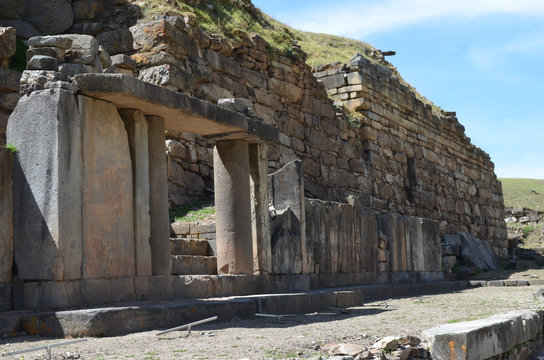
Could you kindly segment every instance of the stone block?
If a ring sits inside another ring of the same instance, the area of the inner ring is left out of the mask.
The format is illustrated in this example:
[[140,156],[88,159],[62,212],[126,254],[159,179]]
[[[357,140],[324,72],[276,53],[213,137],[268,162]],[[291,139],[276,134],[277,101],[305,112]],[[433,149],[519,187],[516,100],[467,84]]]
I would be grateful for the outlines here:
[[49,47],[53,47],[63,49],[69,49],[72,45],[73,40],[69,37],[63,36],[37,36],[29,39],[28,44],[31,48]]
[[120,29],[113,30],[100,33],[96,38],[98,42],[110,55],[114,55],[124,53],[128,53],[133,51],[133,37],[131,32],[127,29],[120,28]]
[[329,76],[321,77],[318,81],[323,83],[325,87],[325,89],[337,88],[342,87],[346,85],[346,80],[344,76],[344,74],[337,74]]
[[487,241],[483,241],[468,233],[464,232],[459,232],[455,234],[448,234],[443,236],[443,242],[449,244],[458,245],[461,249],[461,254],[464,261],[468,266],[474,266],[478,270],[495,270],[499,269],[500,265],[498,258],[496,257]]
[[179,275],[190,275],[194,274],[198,275],[213,274],[217,274],[217,261],[216,257],[208,256],[182,255],[172,255],[172,274]]
[[150,197],[149,168],[148,124],[144,114],[140,110],[127,109],[119,112],[124,121],[128,136],[132,166],[133,190],[134,224],[134,237],[136,272],[136,276],[148,276],[152,274],[152,268],[150,240]]
[[113,103],[84,96],[78,96],[78,103],[82,120],[82,157],[83,161],[82,172],[82,227],[83,251],[84,257],[82,266],[83,278],[109,278],[135,275],[134,212],[133,183],[132,164],[128,136],[124,124]]
[[440,234],[439,223],[440,222],[428,219],[419,219],[421,226],[423,246],[423,253],[424,271],[433,272],[438,272],[442,271],[442,261],[441,263],[442,256]]
[[165,64],[141,70],[139,75],[139,79],[150,83],[166,87],[176,91],[179,90],[190,92],[194,91],[196,85],[196,81],[192,75],[185,72],[173,65]]
[[5,92],[19,92],[19,86],[21,75],[21,73],[10,69],[0,68],[0,91]]
[[186,239],[170,239],[170,254],[175,255],[189,255],[208,256],[208,240]]
[[140,52],[144,51],[166,51],[177,57],[181,58],[189,54],[199,58],[199,53],[195,41],[188,36],[185,32],[178,29],[167,21],[163,19],[150,22],[141,22],[130,28],[136,47]]
[[11,27],[0,27],[0,59],[7,59],[11,57],[15,54],[16,48],[16,30]]
[[34,55],[30,60],[27,65],[27,70],[40,70],[57,71],[59,65],[58,61],[55,57],[40,55]]
[[81,277],[82,254],[81,233],[81,174],[82,170],[81,157],[81,120],[73,93],[65,90],[53,89],[45,91],[36,91],[20,100],[8,123],[7,142],[14,145],[19,151],[14,167],[14,214],[22,214],[14,217],[14,258],[17,265],[19,278],[27,280],[62,280],[77,279]]
[[488,359],[503,354],[528,341],[536,338],[543,324],[541,310],[521,310],[493,316],[486,319],[444,325],[424,331],[423,335],[430,343],[433,358],[442,359]]
[[27,50],[26,55],[27,63],[31,60],[33,56],[38,55],[43,55],[52,57],[56,58],[59,62],[64,62],[64,49],[59,48],[55,47],[39,47],[35,48],[31,48]]
[[272,273],[277,274],[295,274],[308,271],[308,255],[306,247],[306,225],[304,195],[304,188],[302,163],[299,159],[286,164],[283,168],[268,176],[270,204],[274,207],[276,214],[271,220],[270,228],[272,252]]
[[370,108],[370,103],[368,99],[362,98],[355,98],[357,99],[346,100],[344,103],[347,108],[353,110],[369,110]]
[[358,72],[351,72],[346,75],[346,77],[347,83],[350,85],[355,85],[362,84],[364,80],[362,73]]
[[456,264],[457,262],[457,257],[448,255],[449,256],[443,256],[442,259],[442,266],[443,270],[447,272],[451,272],[451,271]]

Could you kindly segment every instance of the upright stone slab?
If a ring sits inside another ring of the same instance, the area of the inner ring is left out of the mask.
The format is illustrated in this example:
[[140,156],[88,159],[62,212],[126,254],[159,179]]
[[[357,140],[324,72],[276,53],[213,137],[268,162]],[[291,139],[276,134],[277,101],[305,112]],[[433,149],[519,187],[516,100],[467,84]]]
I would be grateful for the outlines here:
[[254,267],[255,273],[262,274],[267,274],[271,272],[271,240],[270,227],[269,204],[267,177],[268,166],[267,155],[268,146],[265,144],[249,144],[249,150],[250,182],[252,202],[252,228]]
[[384,234],[387,239],[387,247],[390,252],[390,271],[395,272],[406,270],[406,250],[404,241],[404,237],[397,237],[397,214],[384,214],[379,216],[378,215],[379,230]]
[[165,152],[165,121],[162,117],[152,116],[147,116],[148,124],[149,168],[150,202],[151,236],[150,241],[152,261],[152,271],[153,275],[169,275],[171,271],[170,244],[170,227],[168,209],[168,195],[167,162]]
[[62,280],[79,279],[81,275],[82,249],[81,236],[82,232],[81,213],[81,120],[73,93],[62,89],[53,89],[41,91],[36,91],[27,96],[22,97],[8,122],[7,135],[7,142],[14,145],[19,151],[14,167],[14,259],[17,266],[19,278],[25,280]]
[[378,245],[379,239],[377,217],[372,211],[364,210],[360,216],[362,216],[361,226],[362,246],[361,253],[362,251],[362,270],[365,272],[376,272],[379,270],[378,263]]
[[0,283],[12,283],[13,249],[13,168],[14,154],[11,154],[7,149],[0,147]]
[[152,273],[152,266],[150,240],[150,199],[149,166],[148,131],[148,123],[146,117],[141,111],[133,109],[119,111],[124,121],[128,136],[130,151],[132,162],[134,209],[134,224],[136,276],[150,276]]
[[244,141],[236,140],[218,142],[214,149],[214,178],[216,213],[217,249],[217,265],[219,274],[253,274],[253,259],[250,197],[248,144]]
[[133,179],[129,144],[126,130],[114,104],[109,102],[84,96],[77,96],[82,120],[82,152],[83,156],[82,177],[82,211],[78,215],[82,217],[83,259],[83,278],[96,278],[100,279],[135,275],[134,242]]
[[427,219],[419,219],[422,231],[423,243],[424,271],[431,272],[438,272],[442,271],[442,254],[440,236],[440,226],[438,221]]
[[[275,222],[275,229],[271,225],[272,242],[283,241],[287,241],[290,243],[297,243],[292,245],[300,248],[294,259],[297,263],[300,256],[301,265],[300,272],[295,265],[294,269],[295,273],[309,273],[308,257],[309,257],[306,247],[306,228],[303,172],[301,160],[295,160],[290,162],[274,173],[269,175],[269,186],[270,202],[278,214],[288,211],[292,211],[293,218],[287,221]],[[282,234],[288,235],[291,240],[279,240]],[[292,227],[280,229],[279,225]],[[281,252],[284,250],[277,248]]]

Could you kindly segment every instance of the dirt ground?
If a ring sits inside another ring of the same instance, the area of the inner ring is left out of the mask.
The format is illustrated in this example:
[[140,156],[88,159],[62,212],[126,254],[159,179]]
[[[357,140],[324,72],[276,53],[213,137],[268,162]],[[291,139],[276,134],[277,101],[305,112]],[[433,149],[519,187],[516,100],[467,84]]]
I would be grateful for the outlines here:
[[[329,343],[350,343],[368,346],[385,335],[412,335],[420,337],[422,330],[443,324],[478,319],[513,310],[543,308],[544,300],[534,298],[533,294],[539,290],[541,286],[521,287],[486,287],[467,290],[461,292],[427,296],[393,299],[386,305],[375,302],[349,309],[351,314],[339,314],[332,310],[298,315],[294,318],[282,320],[259,318],[218,323],[209,323],[195,327],[188,338],[185,331],[173,332],[160,337],[156,336],[157,330],[114,337],[90,338],[86,342],[53,349],[53,359],[71,359],[78,358],[87,360],[132,359],[248,359],[319,358],[321,345]],[[3,338],[0,344],[0,353],[58,342],[62,340],[36,337]],[[45,359],[45,350],[32,353],[2,357],[6,359]]]

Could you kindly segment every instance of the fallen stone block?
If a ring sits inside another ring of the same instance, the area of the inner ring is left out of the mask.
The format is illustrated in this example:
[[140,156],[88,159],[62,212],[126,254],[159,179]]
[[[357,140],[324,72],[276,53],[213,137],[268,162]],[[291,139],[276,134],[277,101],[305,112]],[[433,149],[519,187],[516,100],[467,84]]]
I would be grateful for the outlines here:
[[486,319],[444,325],[423,331],[423,335],[430,343],[432,356],[437,359],[468,360],[484,360],[508,352],[517,345],[535,338],[543,326],[543,311],[539,310],[512,311],[506,314],[496,315]]

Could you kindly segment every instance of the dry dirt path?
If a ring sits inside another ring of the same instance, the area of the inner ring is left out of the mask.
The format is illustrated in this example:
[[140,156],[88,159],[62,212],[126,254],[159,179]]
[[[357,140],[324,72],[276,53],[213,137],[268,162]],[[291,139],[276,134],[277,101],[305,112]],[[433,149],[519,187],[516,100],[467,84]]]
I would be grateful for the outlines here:
[[[212,323],[196,326],[190,337],[185,338],[185,332],[173,332],[161,337],[156,336],[157,331],[152,331],[107,338],[90,338],[87,342],[53,350],[53,359],[65,359],[68,351],[73,357],[87,360],[134,359],[243,359],[320,358],[319,346],[328,343],[352,343],[370,345],[378,338],[389,335],[412,335],[420,337],[422,330],[447,323],[477,319],[514,310],[543,308],[544,300],[535,300],[533,294],[541,288],[537,286],[528,287],[490,287],[478,288],[455,293],[397,299],[390,301],[387,308],[377,303],[366,304],[360,307],[350,308],[351,315],[333,315],[333,311],[301,315],[293,319],[278,321],[271,319],[237,320],[220,323]],[[56,342],[60,340],[35,337],[2,338],[0,352],[4,352]],[[45,359],[45,350],[24,355],[24,359]],[[21,360],[23,355],[1,358]]]

